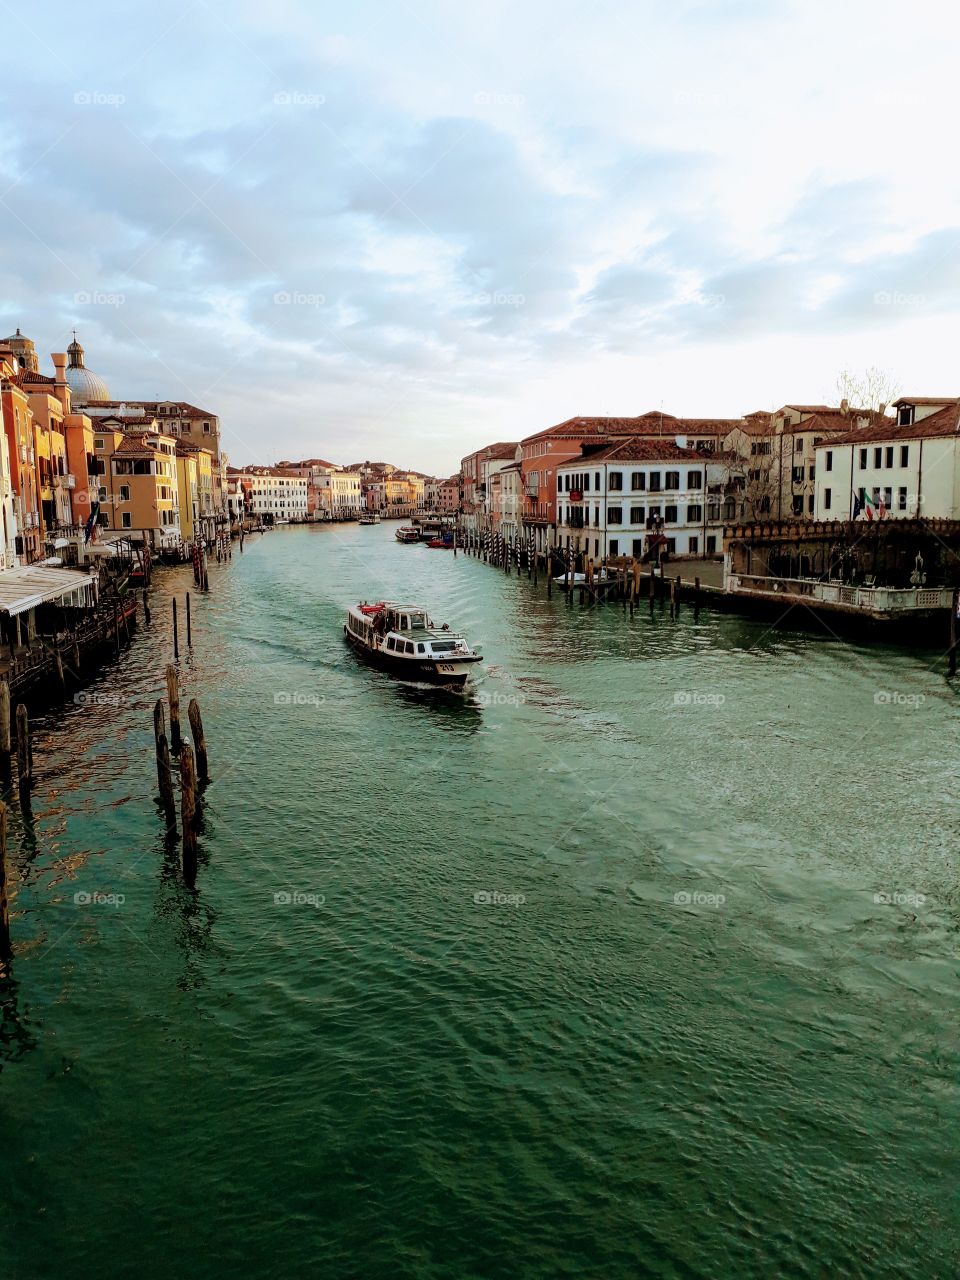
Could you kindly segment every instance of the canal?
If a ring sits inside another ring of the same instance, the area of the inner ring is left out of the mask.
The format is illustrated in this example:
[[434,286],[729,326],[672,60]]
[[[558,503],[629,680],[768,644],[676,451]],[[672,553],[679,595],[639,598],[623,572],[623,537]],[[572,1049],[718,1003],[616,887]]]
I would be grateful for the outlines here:
[[[958,710],[939,657],[826,640],[714,613],[583,610],[464,555],[396,544],[387,526],[276,530],[211,570],[211,595],[193,599],[194,646],[180,658],[182,697],[199,696],[211,758],[197,892],[182,887],[156,804],[151,711],[172,653],[169,597],[193,588],[189,569],[166,572],[153,593],[154,622],[68,712],[38,721],[32,822],[11,810],[15,963],[0,990],[0,1273],[13,1280],[128,1276],[531,1277],[923,1276],[956,1274],[960,1249],[957,1201]],[[466,632],[486,657],[472,694],[464,698],[407,688],[359,663],[341,638],[346,606],[383,597],[412,599]]]

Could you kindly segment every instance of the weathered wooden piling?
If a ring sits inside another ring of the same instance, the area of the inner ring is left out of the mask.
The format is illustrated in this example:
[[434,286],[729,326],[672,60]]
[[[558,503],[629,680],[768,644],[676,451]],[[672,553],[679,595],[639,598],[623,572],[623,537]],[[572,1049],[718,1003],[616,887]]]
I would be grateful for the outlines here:
[[948,673],[950,677],[956,676],[957,664],[957,643],[958,639],[957,624],[957,616],[960,605],[960,589],[954,589],[952,596],[950,616],[949,643],[949,660]]
[[175,660],[179,658],[178,629],[177,604],[175,597],[172,602],[173,637],[174,657]]
[[20,788],[29,790],[33,772],[33,764],[32,751],[30,743],[28,714],[26,706],[21,702],[16,709],[18,775]]
[[186,631],[188,647],[192,647],[191,607],[191,599],[189,591],[186,594]]
[[675,581],[674,617],[679,617],[681,594],[681,588],[682,584],[680,575],[677,575]]
[[181,790],[182,865],[184,879],[188,886],[193,887],[196,880],[197,864],[196,815],[196,778],[193,751],[188,745],[184,745],[180,756]]
[[175,831],[176,823],[176,808],[172,776],[172,766],[169,746],[165,732],[161,733],[157,739],[156,748],[156,758],[158,777],[158,785],[163,805],[169,826]]
[[142,600],[145,624],[150,626],[151,620],[151,613],[148,598],[148,593],[146,589],[144,589],[142,595]]
[[197,700],[193,697],[188,704],[188,718],[190,723],[196,756],[197,774],[200,782],[205,783],[209,780],[207,751],[201,715]]
[[167,666],[166,675],[171,732],[171,748],[175,755],[180,752],[182,744],[180,724],[180,707],[178,674],[173,664]]
[[12,955],[12,946],[10,930],[8,891],[7,850],[7,806],[0,801],[0,960],[9,960]]
[[10,687],[7,681],[3,679],[0,683],[0,756],[5,761],[9,761],[12,750],[12,736]]
[[700,604],[700,579],[698,575],[694,581],[694,620],[696,621],[699,616]]

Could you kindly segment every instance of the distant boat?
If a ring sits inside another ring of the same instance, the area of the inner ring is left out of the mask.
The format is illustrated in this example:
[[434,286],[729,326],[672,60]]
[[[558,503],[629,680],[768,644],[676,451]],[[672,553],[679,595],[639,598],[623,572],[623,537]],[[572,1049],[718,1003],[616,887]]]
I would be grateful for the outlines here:
[[379,523],[379,516],[370,515],[368,516],[360,516],[358,523],[361,525],[373,525]]
[[395,536],[398,541],[404,543],[415,543],[419,541],[419,530],[411,526],[401,526],[395,531]]
[[415,682],[462,689],[468,678],[472,666],[482,660],[482,656],[471,649],[464,636],[445,627],[437,629],[424,608],[383,601],[374,604],[359,604],[349,609],[344,627],[345,638],[355,649],[391,674]]
[[452,533],[448,533],[438,537],[431,538],[427,542],[427,546],[431,548],[444,549],[451,549],[454,544],[454,538]]

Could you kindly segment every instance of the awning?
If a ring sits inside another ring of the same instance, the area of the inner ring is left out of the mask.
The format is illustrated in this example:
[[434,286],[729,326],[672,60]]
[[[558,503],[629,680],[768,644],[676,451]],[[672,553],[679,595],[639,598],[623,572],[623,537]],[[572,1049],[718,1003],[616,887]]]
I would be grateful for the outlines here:
[[35,566],[28,566],[0,572],[0,612],[13,616],[30,610],[45,602],[60,600],[76,594],[76,599],[68,602],[79,605],[92,604],[92,595],[97,579],[78,571]]

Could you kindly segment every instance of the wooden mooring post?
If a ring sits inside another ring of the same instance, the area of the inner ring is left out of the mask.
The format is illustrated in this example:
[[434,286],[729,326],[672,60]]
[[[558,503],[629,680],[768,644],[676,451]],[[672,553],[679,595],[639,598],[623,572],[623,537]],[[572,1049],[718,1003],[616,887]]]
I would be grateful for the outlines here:
[[188,704],[188,718],[190,723],[196,757],[198,781],[205,783],[209,780],[207,751],[205,737],[200,710],[197,700],[193,697]]
[[191,610],[191,599],[189,591],[186,594],[186,631],[188,647],[192,647]]
[[28,713],[25,704],[19,703],[16,709],[17,739],[18,775],[20,790],[29,793],[33,772],[33,763],[32,750],[30,742]]
[[12,945],[10,931],[7,858],[7,806],[0,801],[0,960],[7,961],[12,957]]
[[172,602],[173,637],[174,657],[176,661],[179,657],[177,605],[175,597]]
[[175,668],[171,663],[166,670],[166,681],[170,714],[171,740],[171,748],[175,755],[180,752],[182,743],[180,725],[179,702],[179,686],[178,675]]
[[196,810],[196,778],[193,751],[188,745],[183,745],[180,758],[181,786],[182,867],[185,883],[191,888],[195,885],[197,869]]
[[142,595],[142,599],[145,623],[146,625],[150,625],[151,621],[151,613],[148,598],[148,593],[146,589],[144,589]]
[[4,680],[0,682],[0,763],[9,764],[12,748],[12,734],[10,688],[8,681]]
[[695,621],[699,618],[700,604],[700,579],[698,575],[694,581],[694,619]]
[[960,588],[955,588],[952,595],[951,605],[949,639],[949,660],[948,673],[950,677],[955,677],[957,668],[958,618],[958,609],[960,609]]

